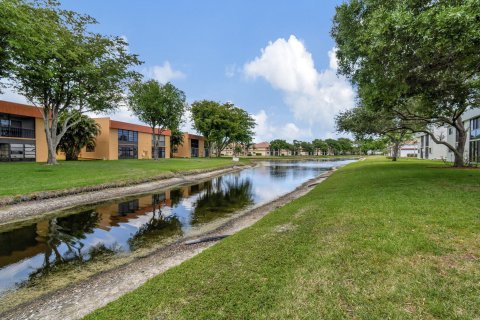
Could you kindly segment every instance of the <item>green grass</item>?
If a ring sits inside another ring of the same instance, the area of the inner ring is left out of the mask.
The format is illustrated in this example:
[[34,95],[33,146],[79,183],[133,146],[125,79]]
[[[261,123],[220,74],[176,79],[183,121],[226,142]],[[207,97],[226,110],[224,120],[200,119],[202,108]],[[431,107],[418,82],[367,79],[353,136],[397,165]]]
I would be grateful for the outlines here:
[[148,281],[145,285],[90,315],[86,319],[249,319],[253,318],[270,319],[479,319],[480,313],[480,170],[462,170],[430,168],[440,163],[415,160],[393,162],[382,160],[366,160],[342,168],[308,194],[269,214],[253,226],[230,237],[190,260]]
[[[234,164],[230,159],[208,159],[204,158],[186,159],[178,159],[145,160],[90,161],[61,161],[57,166],[49,166],[39,163],[0,163],[0,196],[23,195],[39,191],[58,190],[70,188],[96,185],[104,183],[134,180],[161,175],[170,172],[174,172],[214,168]],[[246,159],[241,161],[245,163]]]

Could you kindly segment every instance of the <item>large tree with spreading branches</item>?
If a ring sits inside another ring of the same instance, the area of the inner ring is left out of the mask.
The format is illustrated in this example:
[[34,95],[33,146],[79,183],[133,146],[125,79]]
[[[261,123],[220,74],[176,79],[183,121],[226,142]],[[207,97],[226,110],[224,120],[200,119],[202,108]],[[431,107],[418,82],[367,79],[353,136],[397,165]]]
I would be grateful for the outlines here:
[[[479,23],[480,2],[476,0],[457,1],[453,0],[432,1],[416,0],[397,0],[393,1],[373,0],[350,0],[337,7],[332,34],[337,44],[337,54],[340,73],[348,77],[358,89],[359,100],[363,106],[374,112],[387,112],[412,126],[404,129],[416,132],[422,132],[429,135],[433,141],[449,148],[455,156],[455,166],[464,166],[464,154],[467,131],[462,118],[466,110],[480,107],[480,34]],[[458,143],[453,145],[440,136],[435,135],[434,128],[445,125],[455,128],[458,136]]]
[[162,132],[168,128],[173,132],[178,132],[184,115],[187,109],[186,97],[184,92],[180,90],[170,83],[162,84],[155,80],[149,80],[145,82],[136,82],[130,88],[130,92],[128,100],[130,108],[139,119],[150,126],[152,130],[153,156],[155,160],[159,158],[159,141],[158,137]]
[[[139,77],[138,73],[129,68],[140,63],[137,56],[128,52],[128,45],[123,38],[106,36],[88,31],[88,27],[97,21],[92,17],[61,9],[56,1],[41,1],[31,2],[19,0],[4,0],[10,13],[18,18],[14,23],[1,23],[2,33],[7,50],[2,52],[8,56],[8,81],[15,91],[26,97],[29,102],[41,109],[43,117],[48,151],[48,164],[56,164],[56,151],[62,137],[77,122],[66,119],[59,125],[60,114],[68,114],[92,112],[98,113],[114,110],[124,98],[123,94],[129,82]],[[2,2],[2,13],[5,6]]]

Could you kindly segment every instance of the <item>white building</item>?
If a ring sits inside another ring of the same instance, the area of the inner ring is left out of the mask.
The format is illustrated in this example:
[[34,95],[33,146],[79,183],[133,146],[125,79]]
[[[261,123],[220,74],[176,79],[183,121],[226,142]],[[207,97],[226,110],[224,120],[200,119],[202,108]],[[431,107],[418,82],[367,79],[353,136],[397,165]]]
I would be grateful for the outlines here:
[[[467,138],[465,146],[464,158],[467,162],[480,163],[480,108],[466,111],[463,116],[464,125],[467,130]],[[443,144],[437,144],[427,135],[419,132],[416,137],[418,148],[418,158],[423,159],[444,159],[450,162],[454,162],[454,153]],[[444,126],[446,127],[435,128],[434,134],[437,139],[445,141],[452,145],[456,145],[457,141],[457,136],[456,129],[450,126]]]

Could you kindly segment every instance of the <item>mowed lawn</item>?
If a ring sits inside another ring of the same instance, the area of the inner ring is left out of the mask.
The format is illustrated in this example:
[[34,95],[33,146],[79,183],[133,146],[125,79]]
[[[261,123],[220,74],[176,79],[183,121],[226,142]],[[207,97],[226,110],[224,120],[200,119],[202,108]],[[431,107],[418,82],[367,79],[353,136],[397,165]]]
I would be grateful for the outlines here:
[[200,169],[207,169],[225,166],[234,164],[230,158],[211,159],[205,158],[179,159],[140,160],[92,161],[61,161],[55,166],[48,166],[42,163],[0,163],[0,196],[21,195],[39,191],[56,190],[95,185],[111,182],[131,181],[145,178],[158,176],[170,172],[176,172]]
[[192,259],[154,278],[138,289],[88,316],[87,319],[320,319],[478,319],[480,315],[480,170],[464,170],[431,168],[441,163],[415,160],[403,160],[395,163],[384,160],[367,160],[343,167],[308,194],[269,214],[253,226],[225,239]]

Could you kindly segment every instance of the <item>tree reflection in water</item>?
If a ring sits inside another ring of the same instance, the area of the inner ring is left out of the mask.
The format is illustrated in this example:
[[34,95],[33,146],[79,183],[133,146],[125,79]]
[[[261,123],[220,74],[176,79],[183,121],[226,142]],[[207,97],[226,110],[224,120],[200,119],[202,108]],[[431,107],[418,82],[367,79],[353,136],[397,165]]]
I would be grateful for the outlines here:
[[211,180],[211,182],[205,185],[205,192],[196,199],[192,222],[193,224],[204,223],[211,221],[222,216],[243,208],[254,203],[253,202],[252,182],[248,178],[242,179],[238,174],[230,179],[224,179],[224,177],[218,177]]
[[[165,197],[165,193],[157,194],[152,195],[152,210],[150,219],[139,228],[138,231],[127,241],[132,251],[144,245],[148,242],[153,242],[176,235],[181,233],[181,222],[174,216],[165,217],[162,213],[162,207],[166,205]],[[177,201],[179,202],[182,196],[179,196]]]

